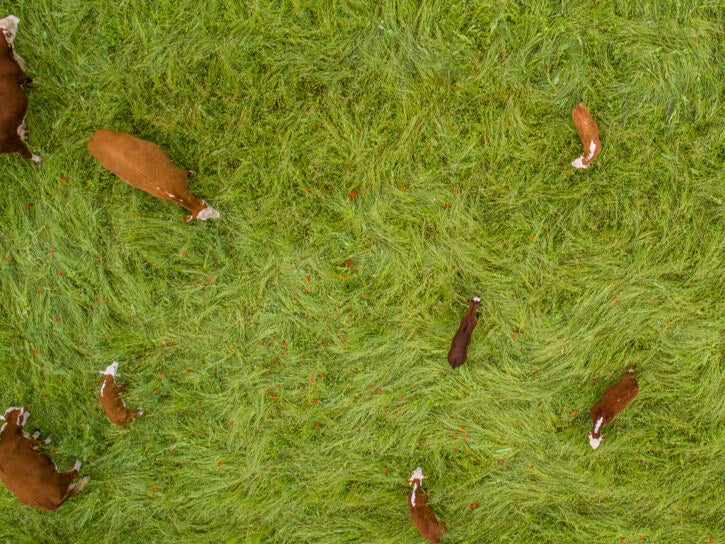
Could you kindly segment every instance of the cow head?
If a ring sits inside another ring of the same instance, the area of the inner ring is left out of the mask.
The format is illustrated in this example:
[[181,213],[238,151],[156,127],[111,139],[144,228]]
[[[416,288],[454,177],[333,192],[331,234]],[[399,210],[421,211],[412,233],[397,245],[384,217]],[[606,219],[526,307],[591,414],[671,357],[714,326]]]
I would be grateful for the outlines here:
[[411,483],[415,480],[420,480],[422,483],[422,481],[425,477],[423,474],[422,469],[421,467],[417,467],[411,476],[408,481]]
[[8,16],[0,20],[0,30],[2,30],[7,40],[8,44],[12,46],[15,37],[17,32],[18,23],[20,22],[19,18],[13,15],[8,15]]

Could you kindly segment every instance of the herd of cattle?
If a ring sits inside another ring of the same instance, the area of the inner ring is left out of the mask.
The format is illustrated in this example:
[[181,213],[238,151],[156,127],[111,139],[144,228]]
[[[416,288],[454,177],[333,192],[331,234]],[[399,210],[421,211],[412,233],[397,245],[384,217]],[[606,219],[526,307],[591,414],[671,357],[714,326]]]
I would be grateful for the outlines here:
[[[55,510],[66,500],[80,492],[89,480],[89,475],[76,481],[81,464],[78,460],[70,471],[60,472],[49,456],[38,449],[51,440],[39,441],[39,431],[31,435],[24,430],[29,416],[28,406],[8,408],[1,418],[4,422],[0,431],[0,478],[8,490],[22,502],[44,510]],[[153,143],[114,130],[100,129],[89,139],[88,150],[101,164],[129,184],[159,198],[175,202],[192,213],[186,219],[197,218],[203,220],[219,217],[219,212],[191,194],[187,179],[189,173],[174,165],[163,150]],[[23,60],[16,54],[13,45],[19,21],[17,17],[10,15],[0,20],[0,153],[16,153],[37,163],[41,162],[40,157],[29,150],[24,141],[26,136],[25,119],[28,99],[22,86],[33,82],[25,73]],[[590,446],[596,450],[602,440],[601,429],[632,401],[639,391],[632,366],[618,382],[608,388],[590,412],[593,427],[588,435]],[[438,542],[446,529],[428,503],[426,494],[422,488],[423,472],[419,466],[409,480],[412,487],[408,500],[412,520],[424,538],[431,542]],[[121,396],[124,387],[115,383],[119,363],[114,362],[102,372],[104,379],[99,392],[99,399],[110,421],[117,425],[125,426],[144,413],[142,409],[128,410]],[[584,148],[583,154],[572,162],[573,167],[587,169],[601,151],[598,128],[585,104],[579,103],[572,112],[572,118]],[[477,309],[482,302],[479,296],[472,297],[452,341],[447,360],[453,369],[465,363],[472,333],[478,322]]]

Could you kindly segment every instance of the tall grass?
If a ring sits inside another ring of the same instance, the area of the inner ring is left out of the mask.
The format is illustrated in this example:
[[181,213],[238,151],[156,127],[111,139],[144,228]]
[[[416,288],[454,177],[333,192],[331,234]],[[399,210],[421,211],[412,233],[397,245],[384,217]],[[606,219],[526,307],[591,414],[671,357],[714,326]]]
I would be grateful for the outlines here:
[[[724,12],[718,2],[640,2],[288,1],[22,1],[0,7],[22,18],[16,45],[36,83],[30,92],[29,146],[44,159],[40,167],[8,154],[0,157],[3,185],[0,224],[0,402],[31,405],[30,425],[53,437],[54,458],[63,470],[79,457],[92,482],[55,514],[40,513],[0,491],[2,543],[264,542],[420,542],[406,509],[407,477],[422,465],[431,502],[449,529],[444,542],[717,542],[725,538],[725,339]],[[223,213],[218,221],[183,223],[184,210],[132,189],[97,164],[84,146],[101,126],[126,131],[160,144],[177,165],[199,171],[191,189]],[[606,430],[606,441],[594,452],[586,441],[589,406],[632,364],[637,365],[641,394]],[[98,373],[113,360],[120,361],[120,382],[129,382],[128,404],[145,408],[146,415],[125,430],[111,427],[96,400]],[[569,112],[583,99],[599,124],[604,150],[589,171],[574,171],[568,164],[582,152]],[[466,365],[453,372],[445,355],[468,298],[477,293],[484,301]]]

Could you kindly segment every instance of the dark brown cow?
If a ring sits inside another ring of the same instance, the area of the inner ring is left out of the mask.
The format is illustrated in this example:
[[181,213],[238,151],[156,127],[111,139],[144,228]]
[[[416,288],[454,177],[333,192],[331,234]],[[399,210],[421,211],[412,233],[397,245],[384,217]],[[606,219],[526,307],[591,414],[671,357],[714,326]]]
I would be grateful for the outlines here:
[[56,510],[66,500],[80,492],[89,480],[88,475],[73,484],[81,465],[80,461],[76,461],[74,468],[61,474],[49,456],[37,450],[40,445],[50,443],[49,439],[38,441],[39,431],[32,436],[22,431],[29,416],[28,407],[9,407],[2,418],[5,422],[0,431],[0,478],[8,490],[18,498],[20,502],[30,505],[42,510]]
[[592,430],[588,435],[590,445],[593,449],[597,449],[603,439],[601,436],[602,427],[608,423],[632,401],[638,394],[638,383],[634,375],[635,367],[630,367],[627,372],[618,382],[606,389],[601,398],[590,411],[590,415],[593,425]]
[[88,143],[88,150],[102,165],[130,185],[146,192],[158,198],[175,202],[192,213],[184,219],[196,218],[202,220],[219,217],[219,212],[191,194],[187,180],[188,172],[174,165],[163,150],[155,144],[122,132],[105,129],[100,129],[93,134]]
[[24,157],[37,163],[41,161],[40,157],[31,153],[23,141],[26,133],[24,120],[28,101],[22,85],[31,81],[18,62],[19,58],[14,53],[12,45],[19,21],[17,17],[10,15],[0,20],[0,153],[18,153]]
[[583,154],[572,162],[573,167],[583,169],[587,169],[601,151],[601,144],[599,138],[599,131],[596,123],[584,103],[580,103],[572,110],[572,118],[583,146],[584,150]]
[[452,368],[456,368],[464,364],[467,358],[467,350],[471,340],[472,333],[477,324],[478,320],[476,311],[481,303],[481,297],[475,296],[469,300],[469,308],[463,316],[459,327],[453,338],[451,347],[448,354],[448,361]]
[[422,536],[430,542],[436,543],[440,542],[442,535],[448,528],[439,521],[434,511],[428,504],[428,496],[422,488],[422,481],[425,477],[422,472],[422,467],[417,467],[408,481],[413,486],[408,498],[408,503],[412,520]]
[[115,361],[100,373],[104,375],[104,381],[99,392],[99,399],[110,421],[115,424],[121,426],[125,426],[144,413],[141,408],[133,410],[129,410],[126,406],[121,396],[121,392],[125,389],[126,385],[118,386],[115,382],[115,375],[116,377],[119,363]]

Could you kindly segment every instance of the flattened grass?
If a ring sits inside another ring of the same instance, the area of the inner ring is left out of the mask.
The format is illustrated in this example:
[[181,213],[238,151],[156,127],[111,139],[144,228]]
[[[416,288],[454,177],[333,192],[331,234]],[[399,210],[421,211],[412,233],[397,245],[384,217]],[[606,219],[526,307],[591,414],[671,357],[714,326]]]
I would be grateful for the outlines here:
[[[39,167],[12,156],[0,156],[5,181],[0,232],[0,371],[3,405],[31,404],[31,426],[54,438],[54,458],[63,469],[79,457],[92,480],[84,492],[51,515],[33,511],[2,491],[2,542],[419,542],[405,505],[409,473],[422,465],[431,502],[449,528],[446,542],[666,542],[702,542],[725,535],[723,449],[725,445],[723,167],[723,12],[713,2],[561,2],[331,2],[123,2],[39,0],[3,8],[22,18],[16,45],[37,85],[30,91],[29,145],[44,158]],[[85,148],[88,136],[100,126],[127,131],[162,145],[176,164],[199,171],[191,189],[223,213],[219,221],[183,223],[183,210],[132,189],[96,164]],[[635,363],[642,393],[611,425],[596,453],[587,446],[588,411],[602,390]],[[111,428],[96,401],[97,372],[118,359],[130,406],[143,406],[147,414],[127,429]],[[603,150],[590,171],[574,171],[568,164],[582,151],[569,112],[583,99],[600,125]],[[453,373],[444,359],[467,298],[475,293],[485,300],[466,364]]]

